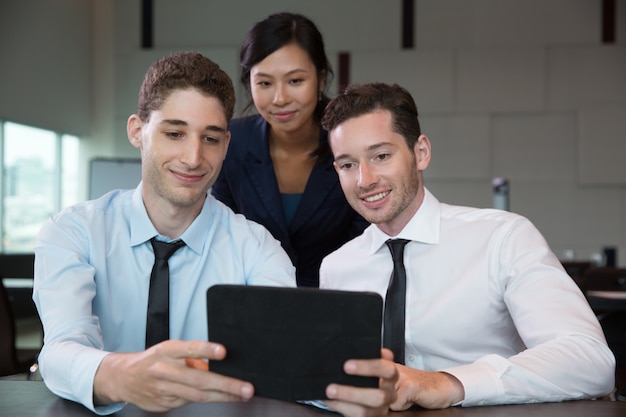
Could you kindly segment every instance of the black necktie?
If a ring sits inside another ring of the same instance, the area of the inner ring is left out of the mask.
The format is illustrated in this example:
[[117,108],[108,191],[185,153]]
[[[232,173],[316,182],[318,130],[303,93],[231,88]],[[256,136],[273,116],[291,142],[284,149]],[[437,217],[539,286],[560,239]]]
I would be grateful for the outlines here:
[[393,351],[395,362],[402,364],[405,362],[405,327],[406,295],[406,273],[403,261],[404,249],[409,240],[399,239],[388,239],[386,243],[391,253],[393,260],[393,271],[387,291],[385,302],[384,311],[383,346]]
[[170,243],[159,241],[152,237],[151,242],[153,247],[155,256],[155,260],[150,279],[150,285],[148,302],[146,332],[146,349],[162,341],[169,339],[169,272],[168,259],[181,247],[186,244],[181,240]]

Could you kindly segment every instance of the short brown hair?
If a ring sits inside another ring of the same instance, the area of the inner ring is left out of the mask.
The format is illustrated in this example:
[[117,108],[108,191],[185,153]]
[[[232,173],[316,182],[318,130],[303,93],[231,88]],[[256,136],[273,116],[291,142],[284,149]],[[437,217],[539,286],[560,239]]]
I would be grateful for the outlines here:
[[221,103],[228,122],[232,118],[234,110],[235,96],[232,80],[217,64],[201,54],[193,52],[180,52],[157,60],[151,65],[145,76],[139,92],[138,109],[138,114],[141,120],[147,121],[152,111],[160,109],[164,102],[174,90],[187,89],[194,89],[202,93],[217,98]]
[[409,149],[412,149],[421,132],[416,105],[410,93],[404,88],[396,84],[391,85],[382,83],[370,83],[366,84],[354,84],[347,87],[344,92],[332,99],[326,108],[321,122],[324,129],[330,133],[336,127],[349,119],[361,116],[372,112],[385,110],[391,113],[393,130],[404,137]]

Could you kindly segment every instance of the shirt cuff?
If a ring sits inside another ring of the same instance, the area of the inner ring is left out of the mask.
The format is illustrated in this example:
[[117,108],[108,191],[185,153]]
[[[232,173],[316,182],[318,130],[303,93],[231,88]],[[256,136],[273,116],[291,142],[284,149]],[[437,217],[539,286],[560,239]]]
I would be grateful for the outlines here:
[[465,395],[464,400],[453,405],[460,405],[465,407],[495,404],[504,397],[504,388],[501,379],[502,374],[509,368],[509,362],[505,359],[496,355],[488,355],[473,363],[465,365],[443,369],[440,371],[452,375],[458,379],[464,387]]
[[92,411],[98,415],[108,415],[113,414],[121,410],[126,404],[127,403],[114,403],[116,404],[112,404],[104,406],[99,406],[93,407]]
[[96,349],[89,348],[81,351],[76,357],[73,365],[77,368],[71,373],[74,375],[73,388],[74,392],[76,392],[80,402],[84,404],[90,410],[99,415],[107,415],[112,414],[122,409],[127,404],[123,403],[116,403],[99,406],[96,406],[93,401],[94,383],[95,374],[103,358],[110,353]]

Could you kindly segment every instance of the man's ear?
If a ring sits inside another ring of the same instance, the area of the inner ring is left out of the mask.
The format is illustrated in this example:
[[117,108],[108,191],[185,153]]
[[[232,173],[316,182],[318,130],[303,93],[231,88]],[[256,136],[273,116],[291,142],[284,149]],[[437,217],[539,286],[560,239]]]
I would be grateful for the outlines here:
[[431,157],[431,145],[429,140],[426,135],[421,134],[418,138],[414,145],[414,151],[417,163],[417,167],[419,171],[425,170],[429,165]]
[[130,142],[133,146],[137,148],[141,148],[141,136],[142,128],[144,124],[143,122],[137,114],[134,114],[129,117],[127,124],[127,135]]

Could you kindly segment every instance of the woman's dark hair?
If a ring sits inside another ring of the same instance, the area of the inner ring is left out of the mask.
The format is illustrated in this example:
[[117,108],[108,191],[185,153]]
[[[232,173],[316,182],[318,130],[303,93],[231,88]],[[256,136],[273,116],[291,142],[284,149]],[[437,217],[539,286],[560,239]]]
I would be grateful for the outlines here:
[[[249,30],[244,39],[240,52],[241,82],[250,96],[250,72],[252,67],[280,48],[293,42],[299,45],[309,56],[316,69],[318,81],[323,80],[326,88],[332,78],[333,72],[325,51],[323,37],[314,23],[304,15],[284,12],[270,15],[258,22]],[[329,101],[328,96],[322,91],[314,113],[315,120],[319,122],[322,117],[324,109]],[[252,98],[243,110],[245,112],[253,106]]]

